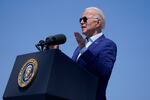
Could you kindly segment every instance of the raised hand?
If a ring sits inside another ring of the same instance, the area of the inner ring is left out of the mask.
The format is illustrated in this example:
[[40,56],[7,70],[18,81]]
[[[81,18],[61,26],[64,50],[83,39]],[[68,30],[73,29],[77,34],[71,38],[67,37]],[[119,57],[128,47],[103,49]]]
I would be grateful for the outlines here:
[[74,32],[74,35],[78,44],[79,47],[81,48],[85,47],[85,43],[86,41],[85,40],[79,32]]

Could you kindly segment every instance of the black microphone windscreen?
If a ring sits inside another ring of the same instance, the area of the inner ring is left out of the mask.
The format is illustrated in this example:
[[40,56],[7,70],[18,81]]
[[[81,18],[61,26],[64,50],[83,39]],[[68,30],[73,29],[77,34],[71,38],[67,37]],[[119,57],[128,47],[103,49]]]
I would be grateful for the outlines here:
[[64,44],[66,41],[66,36],[63,34],[58,34],[56,35],[47,37],[45,41],[47,45],[55,45]]

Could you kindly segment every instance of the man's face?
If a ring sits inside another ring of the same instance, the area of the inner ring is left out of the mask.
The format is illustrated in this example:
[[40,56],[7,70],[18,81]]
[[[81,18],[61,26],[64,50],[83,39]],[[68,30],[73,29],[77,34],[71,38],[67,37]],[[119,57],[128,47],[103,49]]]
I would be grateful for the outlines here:
[[91,9],[92,10],[85,10],[82,15],[82,18],[80,20],[81,27],[83,34],[87,36],[88,37],[90,37],[94,35],[94,33],[95,35],[100,24],[99,21],[100,20],[96,17],[97,15],[96,11]]

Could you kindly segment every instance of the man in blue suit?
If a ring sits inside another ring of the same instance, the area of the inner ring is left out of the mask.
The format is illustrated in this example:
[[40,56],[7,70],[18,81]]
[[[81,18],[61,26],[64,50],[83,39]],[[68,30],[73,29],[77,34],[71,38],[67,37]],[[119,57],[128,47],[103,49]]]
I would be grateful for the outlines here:
[[84,69],[95,75],[99,78],[99,82],[96,97],[97,95],[96,100],[106,100],[106,90],[109,79],[111,75],[112,70],[116,59],[117,49],[116,44],[111,40],[105,37],[103,33],[102,32],[103,27],[104,29],[105,22],[105,18],[102,11],[98,8],[94,7],[89,7],[84,10],[84,11],[81,18],[80,17],[80,22],[83,35],[87,36],[85,40],[80,33],[76,32],[74,34],[78,44],[78,46],[74,52],[72,59],[76,62]]

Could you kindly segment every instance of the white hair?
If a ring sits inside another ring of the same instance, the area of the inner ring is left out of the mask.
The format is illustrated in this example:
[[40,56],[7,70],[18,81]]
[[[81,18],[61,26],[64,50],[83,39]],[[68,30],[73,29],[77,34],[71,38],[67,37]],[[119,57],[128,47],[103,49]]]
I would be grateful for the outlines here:
[[102,28],[104,28],[105,24],[105,17],[102,10],[96,7],[89,7],[84,10],[89,10],[93,9],[97,11],[95,12],[97,12],[99,17],[103,22],[102,24],[103,24]]

